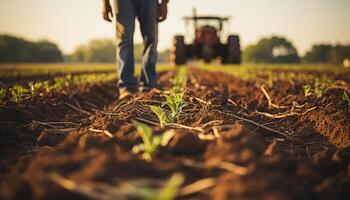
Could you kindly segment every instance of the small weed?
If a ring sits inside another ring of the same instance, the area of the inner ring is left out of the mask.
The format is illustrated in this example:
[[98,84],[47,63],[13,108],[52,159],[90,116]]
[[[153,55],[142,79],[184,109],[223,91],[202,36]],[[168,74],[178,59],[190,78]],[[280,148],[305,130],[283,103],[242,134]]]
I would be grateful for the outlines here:
[[175,130],[171,130],[167,131],[160,135],[154,135],[151,128],[147,125],[134,120],[132,122],[133,124],[136,128],[138,133],[141,137],[144,143],[134,146],[132,150],[135,153],[143,152],[143,158],[148,161],[152,160],[152,157],[156,152],[159,146],[166,146],[171,139],[172,139],[175,134]]
[[39,89],[43,87],[43,83],[42,82],[32,83],[34,82],[29,82],[28,85],[30,89],[32,100],[35,95],[36,91],[41,90]]
[[317,79],[315,82],[315,86],[314,91],[317,98],[319,98],[323,96],[328,90],[328,86],[324,83],[320,83]]
[[128,182],[121,185],[119,189],[122,191],[125,191],[125,198],[122,199],[127,199],[131,198],[132,199],[155,200],[172,200],[176,199],[177,194],[179,190],[185,179],[183,175],[179,173],[175,173],[164,184],[162,184],[160,188],[156,188],[146,181],[136,181],[138,180]]
[[151,198],[149,199],[164,200],[171,200],[175,199],[180,187],[184,181],[184,176],[180,174],[177,173],[173,175],[172,176],[165,185],[164,187],[159,190],[156,196],[156,198]]
[[12,101],[17,103],[21,101],[26,92],[27,92],[29,91],[20,85],[16,85],[11,88],[10,87],[11,95],[11,99]]
[[303,85],[304,92],[304,96],[307,97],[311,95],[311,86],[309,85],[305,85],[304,87]]
[[166,124],[174,122],[170,119],[169,115],[160,107],[158,106],[150,106],[150,109],[156,114],[158,118],[160,123],[160,127],[163,128]]
[[0,90],[0,103],[3,103],[3,101],[6,95],[6,89],[2,88]]
[[69,80],[71,79],[61,78],[58,78],[54,79],[55,81],[54,85],[52,87],[56,89],[59,89],[60,88],[69,86]]
[[178,115],[178,114],[182,112],[182,110],[186,105],[186,104],[183,98],[185,93],[185,91],[179,91],[175,88],[174,88],[170,90],[170,94],[168,95],[163,95],[166,99],[166,101],[162,102],[162,107],[167,106],[170,108],[171,112],[169,116],[172,122]]
[[342,98],[343,100],[347,102],[349,107],[350,107],[350,98],[346,91],[344,91]]
[[43,84],[43,88],[44,88],[46,93],[49,93],[52,89],[52,87],[50,85],[50,81],[44,81]]

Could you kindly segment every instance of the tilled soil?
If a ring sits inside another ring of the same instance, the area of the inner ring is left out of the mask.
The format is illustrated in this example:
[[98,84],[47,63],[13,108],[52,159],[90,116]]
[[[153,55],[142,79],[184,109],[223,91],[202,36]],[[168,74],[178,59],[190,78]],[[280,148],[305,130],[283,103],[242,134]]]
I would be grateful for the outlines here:
[[[305,84],[301,81],[276,80],[272,88],[263,87],[271,99],[270,105],[262,90],[261,85],[222,73],[211,73],[195,69],[190,69],[185,99],[188,104],[176,122],[184,126],[175,126],[176,134],[167,147],[161,148],[152,161],[148,162],[131,152],[133,146],[140,143],[141,139],[130,122],[136,120],[152,125],[154,133],[158,134],[171,128],[162,129],[155,125],[158,119],[149,109],[148,105],[159,105],[163,99],[161,90],[135,94],[132,99],[117,101],[107,94],[104,101],[96,99],[95,92],[101,95],[116,88],[113,82],[98,86],[92,86],[82,91],[75,89],[75,99],[66,94],[53,94],[45,100],[50,99],[54,102],[61,102],[59,106],[34,103],[34,107],[27,106],[23,107],[1,108],[3,133],[3,137],[21,146],[23,136],[32,138],[26,153],[16,148],[5,148],[0,170],[0,199],[118,199],[106,193],[128,182],[143,181],[148,180],[155,187],[175,173],[184,174],[185,181],[177,197],[181,199],[350,199],[350,171],[349,158],[350,110],[345,101],[340,100],[343,89],[337,88],[329,89],[323,98],[304,97],[302,86]],[[160,75],[160,81],[165,91],[172,86],[171,79],[176,71],[169,71]],[[56,124],[30,123],[30,119],[42,122],[55,121],[72,122],[78,126],[61,127]],[[264,116],[262,112],[277,115],[294,111],[298,114],[276,118]],[[68,111],[62,102],[66,102],[79,108]],[[10,140],[6,134],[16,134],[15,139]],[[189,191],[187,186],[193,183],[199,183]],[[342,87],[349,89],[349,82],[345,82]],[[114,136],[109,138],[103,131],[110,133]],[[8,153],[15,150],[23,153],[19,154]],[[14,117],[5,119],[9,112]],[[19,120],[23,111],[23,121]],[[9,127],[5,128],[6,122]]]

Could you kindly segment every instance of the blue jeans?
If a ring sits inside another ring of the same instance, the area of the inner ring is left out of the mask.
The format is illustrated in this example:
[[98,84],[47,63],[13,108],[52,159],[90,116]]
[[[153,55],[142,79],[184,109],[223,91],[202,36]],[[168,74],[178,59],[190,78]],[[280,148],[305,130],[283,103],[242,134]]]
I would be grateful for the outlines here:
[[134,42],[133,39],[135,27],[135,21],[137,17],[140,24],[140,28],[142,35],[144,47],[142,63],[142,71],[139,80],[140,85],[147,87],[152,87],[156,86],[156,70],[157,54],[158,32],[157,12],[158,8],[158,0],[115,0],[116,6],[116,12],[117,22],[116,26],[117,46],[117,65],[119,76],[119,82],[118,84],[120,88],[137,88],[137,80],[134,76],[134,57],[133,46]]

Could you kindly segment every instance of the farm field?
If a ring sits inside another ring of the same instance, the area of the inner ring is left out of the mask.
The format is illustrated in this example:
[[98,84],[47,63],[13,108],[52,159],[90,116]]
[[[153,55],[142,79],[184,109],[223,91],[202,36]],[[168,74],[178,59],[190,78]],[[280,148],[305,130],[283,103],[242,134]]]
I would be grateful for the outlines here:
[[134,94],[132,99],[117,100],[117,76],[113,65],[56,64],[20,65],[4,65],[0,71],[0,149],[0,199],[199,199],[350,199],[350,70],[340,66],[320,65],[249,65],[235,66],[205,65],[193,63],[178,69],[167,65],[159,66],[159,81],[162,88]]

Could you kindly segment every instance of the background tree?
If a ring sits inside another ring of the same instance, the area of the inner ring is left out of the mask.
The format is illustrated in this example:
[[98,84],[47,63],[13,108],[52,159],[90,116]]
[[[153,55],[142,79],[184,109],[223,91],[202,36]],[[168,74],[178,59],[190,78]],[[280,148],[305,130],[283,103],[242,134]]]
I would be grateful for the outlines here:
[[57,45],[51,42],[44,40],[37,42],[31,42],[20,38],[7,35],[0,35],[0,62],[9,62],[7,63],[16,62],[62,62],[63,58],[62,53]]
[[264,38],[258,41],[258,43],[253,45],[248,46],[243,52],[243,62],[264,63],[298,63],[300,60],[297,50],[292,43],[283,37],[278,37],[274,36],[269,38]]
[[306,53],[302,60],[303,60],[303,62],[323,63],[329,62],[328,61],[328,56],[332,48],[332,45],[326,44],[319,44],[317,45],[313,45],[312,49]]
[[343,63],[345,59],[350,59],[350,45],[335,45],[330,51],[327,57],[328,58],[328,62],[331,63],[337,64],[341,64]]
[[327,63],[338,64],[342,64],[345,59],[350,59],[350,45],[339,45],[339,44],[334,46],[329,44],[317,44],[319,45],[314,45],[305,55],[302,60],[307,63]]
[[113,62],[115,59],[115,53],[116,55],[115,46],[113,40],[107,39],[104,39],[100,40],[92,40],[86,44],[78,46],[71,56],[71,60],[75,62]]

